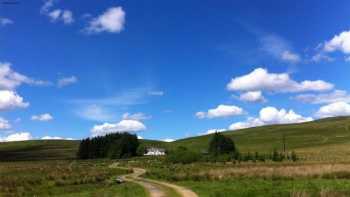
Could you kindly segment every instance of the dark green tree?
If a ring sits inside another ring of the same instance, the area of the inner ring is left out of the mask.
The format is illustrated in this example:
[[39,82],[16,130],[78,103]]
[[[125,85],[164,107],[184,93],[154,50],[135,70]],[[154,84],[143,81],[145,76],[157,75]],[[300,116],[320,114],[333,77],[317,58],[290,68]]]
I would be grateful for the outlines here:
[[223,154],[227,154],[236,152],[236,148],[234,143],[232,139],[221,134],[217,132],[213,135],[213,136],[209,144],[209,153],[215,156],[217,156]]

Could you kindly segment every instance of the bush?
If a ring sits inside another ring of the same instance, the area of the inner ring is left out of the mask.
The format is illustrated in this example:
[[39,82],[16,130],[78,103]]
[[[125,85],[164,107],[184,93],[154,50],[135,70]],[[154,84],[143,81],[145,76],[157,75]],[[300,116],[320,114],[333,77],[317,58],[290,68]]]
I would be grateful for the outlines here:
[[198,153],[193,151],[191,151],[184,147],[178,147],[175,151],[171,151],[167,156],[166,160],[171,163],[176,163],[187,164],[199,161],[201,157],[202,156]]

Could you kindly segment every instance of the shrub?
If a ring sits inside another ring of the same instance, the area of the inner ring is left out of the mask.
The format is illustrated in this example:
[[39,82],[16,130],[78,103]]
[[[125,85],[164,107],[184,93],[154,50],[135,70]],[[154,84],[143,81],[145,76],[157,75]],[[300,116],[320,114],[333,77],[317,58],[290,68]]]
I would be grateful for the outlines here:
[[171,163],[176,163],[187,164],[199,161],[200,159],[200,154],[196,152],[188,150],[187,148],[183,147],[178,147],[175,151],[171,151],[167,156],[166,160]]

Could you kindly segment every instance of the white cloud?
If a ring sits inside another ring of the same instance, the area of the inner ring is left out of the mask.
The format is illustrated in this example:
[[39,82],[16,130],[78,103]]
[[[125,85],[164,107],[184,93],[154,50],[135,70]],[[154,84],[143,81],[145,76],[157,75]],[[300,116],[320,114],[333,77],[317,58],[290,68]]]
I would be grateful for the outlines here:
[[56,1],[52,0],[47,0],[43,5],[40,10],[40,13],[50,18],[51,22],[54,22],[61,21],[65,24],[70,24],[74,22],[74,18],[73,13],[71,10],[65,9],[53,9],[54,5]]
[[62,19],[65,25],[66,24],[70,24],[74,22],[74,19],[72,11],[68,10],[64,10],[62,14]]
[[319,62],[323,61],[330,62],[334,61],[334,58],[331,57],[321,52],[319,53],[318,53],[311,57],[311,61],[314,62]]
[[256,127],[265,125],[265,123],[258,118],[255,118],[249,117],[246,121],[242,122],[237,122],[230,125],[228,129],[231,130],[237,130],[247,128]]
[[318,104],[326,104],[338,102],[350,102],[350,96],[346,91],[342,90],[336,90],[334,91],[329,93],[319,94],[304,94],[298,95],[294,98],[297,100],[305,103]]
[[98,136],[105,135],[109,133],[126,132],[135,132],[139,131],[146,130],[146,126],[141,122],[137,120],[121,120],[120,122],[116,123],[105,123],[98,125],[94,125],[94,126],[91,130],[92,137],[93,136]]
[[102,32],[117,33],[121,32],[124,28],[125,18],[125,13],[122,7],[112,7],[107,10],[101,15],[91,20],[88,27],[86,29],[87,33],[100,33]]
[[33,139],[33,138],[30,133],[26,132],[21,132],[17,133],[11,134],[3,138],[0,138],[0,141],[4,142],[21,141],[25,141]]
[[65,24],[70,24],[74,22],[74,19],[72,11],[68,10],[55,9],[47,13],[47,15],[51,20],[52,22],[61,21]]
[[0,89],[12,90],[21,85],[22,84],[39,85],[47,85],[50,83],[46,81],[36,80],[32,79],[26,76],[16,72],[11,68],[11,64],[7,62],[0,62]]
[[198,134],[199,135],[207,135],[212,134],[218,132],[223,132],[228,130],[226,129],[210,129],[206,131]]
[[248,102],[265,102],[266,100],[263,95],[261,91],[247,91],[249,92],[242,93],[239,98],[240,100]]
[[78,82],[78,78],[75,76],[71,76],[69,77],[65,77],[58,79],[57,84],[57,86],[61,88],[66,86],[71,85]]
[[40,139],[42,140],[75,140],[72,138],[66,138],[55,136],[45,136]]
[[280,109],[280,110],[274,107],[266,107],[261,109],[259,114],[259,118],[255,118],[251,117],[246,120],[248,121],[243,122],[239,122],[231,124],[229,127],[230,130],[234,130],[253,127],[261,126],[265,125],[280,124],[301,123],[304,122],[311,121],[314,119],[310,117],[305,117],[296,113],[292,110],[287,111],[284,109]]
[[217,118],[224,117],[235,116],[244,114],[244,110],[242,108],[232,105],[218,105],[216,108],[212,109],[210,109],[206,112],[198,112],[195,114],[197,118],[202,119],[207,118],[211,119],[212,118]]
[[297,82],[291,79],[288,73],[269,73],[267,69],[257,68],[249,74],[234,78],[227,84],[227,89],[231,91],[259,91],[282,92],[295,92],[318,91],[324,91],[332,89],[334,86],[333,84],[320,80],[311,81],[307,80],[301,82]]
[[292,51],[290,45],[286,40],[279,36],[269,34],[271,35],[266,35],[261,37],[260,40],[262,46],[262,50],[264,51],[275,58],[285,62],[293,63],[297,63],[301,61],[301,60],[300,56],[296,53]]
[[173,139],[167,138],[160,141],[169,142],[174,142],[176,140]]
[[14,23],[11,19],[5,18],[1,18],[0,16],[0,26],[3,26],[10,25]]
[[31,118],[31,120],[40,121],[45,122],[53,120],[53,116],[52,115],[48,113],[44,113],[44,114],[37,115],[33,115]]
[[320,107],[320,108],[316,114],[316,116],[322,118],[340,116],[349,116],[350,114],[350,104],[349,104],[345,102],[334,102],[336,103],[331,103],[331,104]]
[[340,51],[346,54],[350,54],[350,31],[344,31],[339,34],[334,36],[331,40],[325,42],[323,47],[323,51],[328,52]]
[[291,52],[287,50],[285,51],[283,51],[281,55],[281,59],[287,61],[287,62],[296,63],[300,62],[301,60],[300,56],[298,54]]
[[62,11],[63,10],[57,9],[54,10],[49,12],[48,15],[53,22],[59,20],[57,19],[61,19],[60,18]]
[[0,130],[9,129],[11,128],[11,126],[8,120],[4,119],[5,118],[0,117]]
[[0,90],[0,111],[4,111],[19,108],[25,108],[29,106],[29,103],[23,101],[23,98],[16,93],[16,92],[8,90]]
[[163,96],[164,94],[164,92],[162,91],[152,91],[148,92],[149,95],[154,96]]
[[141,140],[144,139],[143,137],[138,135],[137,138]]
[[260,120],[267,124],[281,124],[298,123],[305,122],[313,120],[311,117],[303,117],[303,116],[296,113],[292,110],[286,111],[285,109],[281,109],[279,110],[274,107],[266,107],[262,109],[259,114],[260,116]]
[[40,10],[40,13],[43,14],[47,13],[50,9],[54,6],[55,0],[47,0],[47,2],[46,0]]
[[151,119],[152,117],[140,112],[132,114],[128,113],[124,113],[122,116],[122,119],[127,120],[144,120]]

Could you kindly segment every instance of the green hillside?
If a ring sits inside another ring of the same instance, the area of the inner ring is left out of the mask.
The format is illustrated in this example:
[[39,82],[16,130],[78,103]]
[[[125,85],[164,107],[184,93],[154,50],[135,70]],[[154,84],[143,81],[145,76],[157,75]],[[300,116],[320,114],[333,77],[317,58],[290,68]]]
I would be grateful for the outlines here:
[[[241,152],[270,152],[275,148],[281,150],[283,145],[282,139],[285,135],[287,152],[293,150],[305,157],[309,157],[313,160],[322,160],[343,159],[350,160],[350,117],[339,117],[337,118],[329,118],[306,123],[283,125],[275,125],[252,128],[235,131],[224,132],[224,134],[232,138],[235,142]],[[79,141],[51,140],[39,140],[35,141],[15,142],[4,143],[0,143],[0,161],[9,160],[37,160],[60,159],[74,159],[78,148]],[[212,135],[201,136],[183,139],[168,143],[152,140],[143,140],[140,142],[147,146],[155,146],[173,149],[179,146],[184,146],[197,151],[207,150],[208,143]]]
[[[336,159],[346,157],[350,160],[350,117],[339,117],[335,118],[329,118],[306,123],[282,125],[275,125],[252,128],[245,129],[237,131],[232,131],[224,132],[224,134],[230,137],[234,140],[240,151],[245,152],[253,152],[257,151],[262,152],[269,152],[276,148],[277,149],[281,150],[283,146],[282,138],[284,134],[286,141],[286,145],[287,151],[294,150],[305,157],[311,157],[312,159],[325,160],[332,158]],[[193,150],[206,150],[211,135],[207,135],[205,136],[195,137],[179,140],[169,144],[170,147],[185,146]],[[325,157],[326,154],[328,158],[319,158],[321,157]]]
[[0,161],[15,161],[38,160],[51,160],[64,159],[62,160],[70,159],[74,159],[79,145],[79,141],[61,140],[31,140],[33,141],[10,142],[0,143]]

